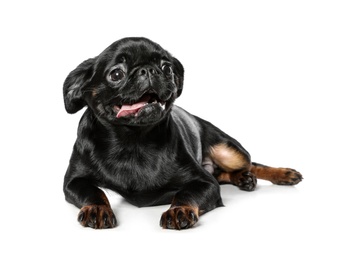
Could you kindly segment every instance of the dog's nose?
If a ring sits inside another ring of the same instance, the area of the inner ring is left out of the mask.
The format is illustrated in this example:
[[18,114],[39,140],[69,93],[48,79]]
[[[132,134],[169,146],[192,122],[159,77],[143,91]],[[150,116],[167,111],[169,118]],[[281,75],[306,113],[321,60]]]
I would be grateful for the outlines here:
[[139,70],[139,75],[144,76],[148,76],[156,74],[156,70],[152,67],[151,66],[147,66],[142,68]]

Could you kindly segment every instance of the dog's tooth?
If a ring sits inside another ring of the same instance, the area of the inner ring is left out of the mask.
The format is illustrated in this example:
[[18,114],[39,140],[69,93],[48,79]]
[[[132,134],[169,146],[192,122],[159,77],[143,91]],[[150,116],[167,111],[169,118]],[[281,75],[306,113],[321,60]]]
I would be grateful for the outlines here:
[[159,103],[158,103],[160,107],[164,110],[165,108],[165,104]]
[[119,106],[115,105],[113,108],[114,112],[119,112],[120,108]]

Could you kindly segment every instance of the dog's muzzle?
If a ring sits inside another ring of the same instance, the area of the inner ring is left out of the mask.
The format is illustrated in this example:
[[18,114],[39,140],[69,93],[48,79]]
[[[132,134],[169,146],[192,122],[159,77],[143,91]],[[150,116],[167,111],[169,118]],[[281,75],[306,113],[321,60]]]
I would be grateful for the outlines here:
[[153,94],[144,94],[138,101],[132,104],[124,104],[120,106],[116,105],[113,107],[113,111],[117,113],[116,117],[118,118],[132,116],[138,116],[140,111],[146,108],[147,106],[152,105],[159,105],[163,111],[165,108],[166,102],[160,100],[157,95]]

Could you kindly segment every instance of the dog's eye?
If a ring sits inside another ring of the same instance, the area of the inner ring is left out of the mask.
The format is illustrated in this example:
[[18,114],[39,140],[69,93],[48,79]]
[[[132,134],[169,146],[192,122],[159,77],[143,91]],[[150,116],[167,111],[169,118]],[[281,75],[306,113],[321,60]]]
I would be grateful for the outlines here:
[[125,76],[125,74],[122,70],[117,68],[118,69],[114,69],[110,74],[110,77],[112,81],[118,81],[122,80]]
[[162,69],[163,73],[167,75],[171,75],[173,73],[171,65],[167,64],[164,64],[162,67]]

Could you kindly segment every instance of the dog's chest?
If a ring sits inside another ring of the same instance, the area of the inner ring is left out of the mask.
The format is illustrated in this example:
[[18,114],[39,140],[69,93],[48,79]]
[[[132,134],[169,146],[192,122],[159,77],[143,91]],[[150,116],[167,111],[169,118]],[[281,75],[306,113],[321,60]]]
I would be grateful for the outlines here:
[[113,186],[112,188],[120,189],[129,192],[135,192],[158,189],[168,183],[171,173],[176,171],[175,159],[175,155],[171,152],[163,148],[157,149],[147,146],[138,146],[134,147],[130,147],[118,150],[118,148],[115,152],[109,153],[110,157],[107,159],[108,165],[105,175],[110,177],[106,181],[105,185]]

